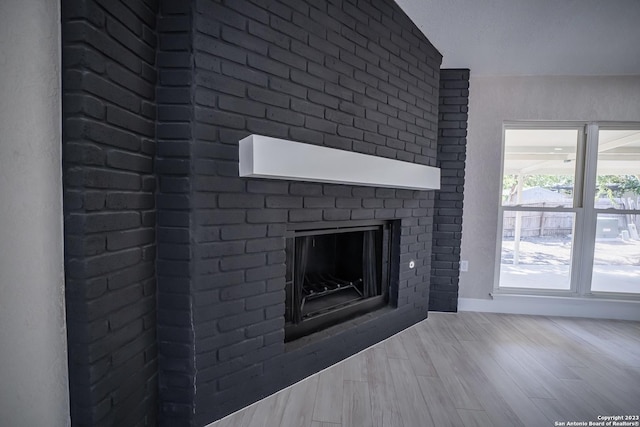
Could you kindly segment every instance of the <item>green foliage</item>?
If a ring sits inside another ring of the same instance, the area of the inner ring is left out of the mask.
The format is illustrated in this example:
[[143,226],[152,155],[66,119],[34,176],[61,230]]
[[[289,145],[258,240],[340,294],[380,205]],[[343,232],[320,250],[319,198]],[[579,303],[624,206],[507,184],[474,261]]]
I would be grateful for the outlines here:
[[596,200],[605,194],[612,204],[618,208],[619,199],[630,194],[640,194],[640,181],[637,175],[601,175],[597,177],[597,187]]
[[597,178],[598,195],[605,193],[610,194],[614,197],[622,197],[624,194],[629,193],[640,194],[640,178],[636,175],[599,175]]
[[[596,198],[606,195],[613,203],[615,198],[619,198],[630,193],[640,195],[640,179],[638,175],[598,175],[596,184],[597,190]],[[538,187],[563,193],[570,194],[573,189],[574,183],[574,177],[569,175],[523,175],[523,189]],[[518,184],[518,175],[512,174],[510,175],[505,175],[503,179],[503,195],[505,201],[510,200],[515,196]]]

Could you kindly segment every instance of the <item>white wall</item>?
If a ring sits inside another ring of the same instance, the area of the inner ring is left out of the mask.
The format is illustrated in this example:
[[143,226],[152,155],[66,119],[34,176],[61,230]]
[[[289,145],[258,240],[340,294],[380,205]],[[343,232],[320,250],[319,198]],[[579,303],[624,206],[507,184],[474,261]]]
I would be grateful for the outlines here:
[[60,7],[58,1],[42,0],[1,0],[0,5],[0,425],[9,427],[44,426],[65,426],[70,425],[64,302],[61,159],[60,40]]
[[461,259],[469,260],[469,272],[460,274],[460,298],[488,299],[493,289],[500,187],[500,169],[502,126],[503,121],[516,120],[632,121],[640,121],[640,76],[610,77],[473,77],[473,73],[470,82],[469,118]]

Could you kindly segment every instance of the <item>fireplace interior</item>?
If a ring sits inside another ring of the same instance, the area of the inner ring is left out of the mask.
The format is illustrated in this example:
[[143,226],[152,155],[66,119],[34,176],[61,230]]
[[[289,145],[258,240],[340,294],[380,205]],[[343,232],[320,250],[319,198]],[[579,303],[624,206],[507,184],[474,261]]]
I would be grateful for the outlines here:
[[371,222],[365,223],[332,225],[324,224],[310,228],[292,230],[287,234],[286,249],[286,285],[285,342],[293,340],[387,305],[389,300],[389,273],[392,248],[392,222]]

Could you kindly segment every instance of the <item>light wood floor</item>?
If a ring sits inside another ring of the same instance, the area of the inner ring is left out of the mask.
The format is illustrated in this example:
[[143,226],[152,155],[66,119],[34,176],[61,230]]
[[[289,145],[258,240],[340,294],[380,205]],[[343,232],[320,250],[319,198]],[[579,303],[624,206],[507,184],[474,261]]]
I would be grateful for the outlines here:
[[399,426],[406,427],[479,426],[553,426],[555,421],[597,421],[598,415],[640,415],[640,322],[631,322],[462,312],[456,314],[430,313],[428,319],[354,356],[211,425],[217,427],[336,427]]

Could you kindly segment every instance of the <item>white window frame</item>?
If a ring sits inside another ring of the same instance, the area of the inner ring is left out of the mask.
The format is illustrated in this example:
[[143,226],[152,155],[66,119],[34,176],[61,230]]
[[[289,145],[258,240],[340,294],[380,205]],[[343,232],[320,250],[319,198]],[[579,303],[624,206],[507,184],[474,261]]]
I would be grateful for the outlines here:
[[[591,286],[595,247],[596,223],[598,213],[633,214],[640,214],[640,207],[634,210],[594,209],[598,152],[598,136],[600,130],[640,130],[640,122],[626,122],[546,121],[504,121],[502,129],[502,135],[499,190],[498,221],[495,258],[493,294],[508,294],[611,299],[640,299],[640,294],[605,292],[592,292]],[[576,157],[576,166],[574,182],[574,203],[572,208],[556,207],[533,207],[503,206],[502,197],[502,187],[504,171],[506,133],[507,129],[574,129],[578,131],[578,139]],[[504,211],[569,212],[574,212],[574,228],[570,269],[570,288],[566,290],[535,288],[500,287]]]

